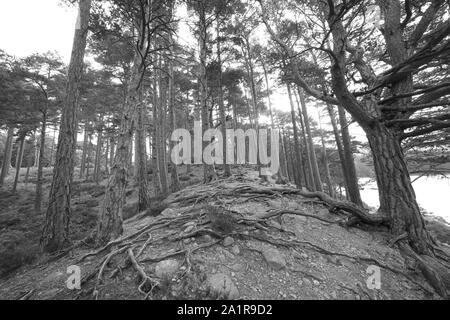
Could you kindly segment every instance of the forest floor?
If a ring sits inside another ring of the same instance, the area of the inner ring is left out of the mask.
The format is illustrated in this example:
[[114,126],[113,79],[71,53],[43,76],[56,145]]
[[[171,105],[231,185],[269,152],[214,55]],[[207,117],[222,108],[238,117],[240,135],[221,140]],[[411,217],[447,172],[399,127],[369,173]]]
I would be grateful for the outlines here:
[[[62,258],[49,261],[48,257],[38,257],[39,237],[44,216],[34,214],[32,186],[21,185],[18,194],[0,191],[0,272],[4,273],[0,281],[0,299],[213,299],[217,298],[250,299],[440,299],[410,261],[406,260],[395,247],[388,246],[392,237],[384,230],[366,230],[344,227],[341,223],[346,217],[329,211],[322,203],[283,191],[293,187],[261,181],[253,170],[205,185],[200,183],[200,168],[195,168],[192,175],[181,175],[185,189],[170,196],[158,205],[162,213],[152,210],[137,214],[136,206],[137,200],[136,190],[131,187],[127,193],[127,205],[124,211],[124,237],[99,251],[87,246],[79,246]],[[102,184],[75,180],[71,231],[74,242],[84,239],[94,230],[104,188]],[[450,228],[438,219],[432,219],[429,223],[432,233],[450,249]],[[67,288],[68,266],[78,266],[81,271],[81,289],[72,291]],[[380,289],[374,289],[368,285],[375,269],[380,269]],[[51,178],[51,171],[45,174],[46,180]]]

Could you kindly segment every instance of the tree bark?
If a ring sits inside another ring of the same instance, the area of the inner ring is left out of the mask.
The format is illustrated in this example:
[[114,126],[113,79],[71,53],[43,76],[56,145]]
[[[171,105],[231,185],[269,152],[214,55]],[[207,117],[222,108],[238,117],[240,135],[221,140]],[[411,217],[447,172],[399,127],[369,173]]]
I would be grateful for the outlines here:
[[303,114],[301,110],[300,103],[297,96],[294,90],[294,94],[296,98],[297,102],[299,122],[301,127],[301,133],[303,140],[304,149],[302,153],[303,160],[306,164],[303,168],[303,172],[305,179],[305,184],[307,189],[312,190],[316,189],[314,176],[313,173],[313,166],[311,157],[310,146],[308,142],[306,133],[305,122],[303,118]]
[[[198,22],[200,33],[199,37],[200,53],[200,70],[199,81],[200,86],[199,93],[201,110],[202,130],[204,134],[210,127],[208,103],[207,80],[206,68],[207,64],[207,42],[208,34],[207,29],[206,14],[206,10],[203,5],[199,5],[199,24]],[[209,165],[204,162],[203,169],[203,182],[208,183],[212,181],[218,179],[213,165]],[[206,141],[203,141],[203,150],[207,147],[210,142]]]
[[409,242],[415,251],[421,254],[427,254],[431,252],[430,244],[432,242],[428,233],[426,230],[424,220],[421,214],[411,182],[404,156],[400,143],[399,138],[383,125],[379,123],[373,126],[371,131],[366,131],[368,140],[373,153],[374,166],[378,185],[380,204],[379,212],[390,217],[391,232],[396,236],[407,233],[409,238]]
[[285,140],[284,136],[281,134],[281,130],[279,134],[280,136],[280,142],[281,162],[281,174],[282,178],[287,178],[289,181],[290,179],[288,169],[288,164],[286,155]]
[[139,198],[138,203],[138,207],[139,213],[149,208],[151,204],[151,200],[150,187],[148,179],[147,160],[146,152],[145,125],[144,121],[146,112],[145,107],[141,102],[138,107],[137,116],[136,140],[137,146],[136,160],[137,172],[138,192]]
[[299,87],[297,87],[304,121],[307,135],[307,143],[309,147],[310,156],[312,164],[312,174],[313,174],[316,191],[323,192],[322,182],[321,179],[316,155],[312,136],[311,127],[309,121],[309,117],[306,105],[304,91]]
[[83,148],[82,152],[80,168],[79,177],[81,179],[83,178],[86,170],[87,153],[89,140],[88,131],[88,122],[86,122],[84,128],[84,133]]
[[35,130],[34,141],[35,145],[34,158],[33,168],[35,168],[37,169],[39,165],[39,157],[40,147],[39,140],[37,136],[37,132]]
[[105,162],[104,162],[106,174],[109,175],[110,170],[109,163],[110,144],[110,139],[107,137],[105,137],[106,143],[105,158]]
[[123,209],[126,200],[125,198],[126,188],[128,184],[130,159],[130,155],[132,151],[133,131],[133,122],[135,119],[137,109],[139,102],[139,93],[141,76],[143,71],[143,63],[138,53],[136,52],[131,73],[131,78],[129,82],[129,87],[122,115],[119,134],[117,140],[117,148],[114,162],[108,182],[99,221],[97,226],[96,245],[101,246],[108,242],[121,236],[123,231]]
[[11,167],[11,162],[12,152],[14,133],[14,129],[13,127],[9,127],[8,129],[3,160],[2,169],[0,177],[0,186],[4,185],[4,181],[8,175]]
[[101,153],[103,141],[103,133],[101,128],[100,127],[97,131],[97,141],[96,152],[94,168],[94,180],[98,185],[100,181],[101,169]]
[[322,127],[321,117],[320,112],[320,108],[318,111],[319,124],[319,128],[321,137],[322,149],[323,164],[324,164],[326,180],[328,186],[328,190],[330,197],[335,198],[336,198],[335,190],[333,185],[331,176],[329,163],[328,154],[325,141],[324,133]]
[[160,124],[158,112],[158,97],[157,88],[156,77],[154,77],[153,86],[153,119],[152,142],[152,150],[153,172],[153,178],[155,193],[159,197],[162,193],[162,187],[160,171],[159,154],[160,150],[159,143],[160,143],[159,136],[159,128]]
[[339,117],[341,128],[344,153],[347,170],[348,178],[348,191],[350,199],[352,202],[361,206],[362,206],[362,201],[360,193],[354,160],[353,153],[351,145],[351,140],[348,127],[348,122],[346,116],[345,109],[338,105]]
[[54,164],[54,154],[55,144],[56,134],[56,130],[53,130],[52,145],[50,152],[50,156],[49,165],[51,168]]
[[[339,130],[333,106],[331,104],[327,104],[327,110],[329,115],[333,130],[334,135],[341,166],[343,179],[344,181],[346,191],[347,189],[348,191],[349,189],[347,166],[345,158],[344,150],[342,144],[341,136]],[[349,191],[346,192],[347,196],[347,199],[350,199],[349,195]]]
[[19,181],[20,171],[22,164],[23,157],[24,153],[25,139],[26,136],[24,134],[19,137],[19,147],[16,160],[16,170],[14,182],[12,192],[16,194],[18,182]]
[[109,170],[111,171],[112,166],[114,165],[115,151],[115,141],[114,137],[111,137],[110,140],[110,146],[109,163]]
[[216,29],[217,37],[217,54],[219,70],[218,81],[218,88],[219,108],[221,123],[221,130],[223,138],[223,148],[224,170],[224,176],[227,177],[231,176],[230,164],[227,163],[227,141],[226,136],[227,125],[225,109],[224,100],[223,84],[222,59],[222,54],[220,34],[220,16],[217,12],[216,16],[217,24],[217,31]]
[[43,114],[42,124],[41,128],[40,149],[38,153],[39,154],[38,165],[36,185],[36,193],[34,207],[37,214],[41,213],[42,196],[43,182],[43,170],[45,158],[45,147],[46,139],[47,117],[47,110]]
[[301,189],[303,188],[302,180],[302,176],[300,172],[301,168],[303,168],[303,163],[300,148],[300,142],[298,134],[298,130],[297,126],[296,119],[294,104],[292,97],[292,93],[290,84],[287,84],[288,95],[289,97],[291,108],[291,117],[293,128],[294,137],[294,141],[295,159],[296,167],[300,167],[300,170],[295,169],[294,176],[294,180],[298,188]]
[[[174,74],[174,67],[172,59],[169,63],[169,104],[170,126],[172,132],[177,129],[176,113],[175,106],[175,97]],[[171,192],[175,192],[180,191],[181,187],[178,174],[178,169],[176,164],[170,160],[171,164]],[[171,140],[170,145],[170,151],[175,146],[175,142]],[[170,44],[173,45],[172,34],[169,35]]]
[[160,60],[159,85],[160,96],[159,99],[159,106],[158,110],[159,114],[158,129],[158,142],[157,146],[158,150],[158,154],[159,170],[163,196],[167,196],[169,193],[169,179],[168,175],[167,154],[166,125],[167,115],[168,81],[165,75],[163,76],[162,68],[166,68],[167,64],[163,62],[163,59]]
[[85,181],[87,181],[89,180],[91,164],[92,156],[92,149],[93,145],[92,140],[93,131],[90,131],[88,134],[88,140],[87,151],[86,162]]
[[71,188],[74,166],[74,157],[76,145],[77,123],[77,115],[79,96],[79,89],[83,72],[84,64],[84,59],[91,6],[91,0],[80,0],[79,7],[79,21],[77,22],[72,53],[71,61],[69,66],[65,100],[61,123],[53,177],[49,198],[49,205],[47,210],[45,224],[41,240],[41,248],[48,252],[52,252],[62,249],[69,241],[69,225],[71,210],[70,206],[71,198]]

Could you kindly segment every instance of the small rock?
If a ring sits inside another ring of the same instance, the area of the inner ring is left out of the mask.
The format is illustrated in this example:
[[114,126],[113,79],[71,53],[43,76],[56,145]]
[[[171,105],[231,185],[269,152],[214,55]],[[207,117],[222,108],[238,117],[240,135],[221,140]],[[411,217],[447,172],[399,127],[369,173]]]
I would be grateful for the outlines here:
[[219,274],[215,274],[208,277],[207,281],[207,285],[211,294],[215,297],[223,298],[231,300],[235,300],[239,297],[239,293],[238,289],[229,276],[220,272]]
[[324,208],[320,209],[317,211],[317,214],[323,216],[327,216],[329,214],[329,210]]
[[237,263],[235,264],[234,264],[230,267],[233,271],[238,272],[243,271],[245,267],[244,265]]
[[234,255],[230,252],[227,250],[223,250],[224,255],[229,259],[233,259],[234,257]]
[[280,270],[286,267],[286,262],[284,256],[276,249],[271,248],[271,249],[264,250],[262,253],[265,259],[269,266],[276,270]]
[[171,209],[172,208],[168,208],[164,210],[161,214],[161,216],[168,217],[173,216],[177,215],[176,214],[175,210]]
[[155,273],[157,277],[162,279],[166,278],[170,278],[177,272],[179,268],[179,262],[175,260],[172,259],[168,260],[162,261],[157,264],[155,268]]
[[297,296],[296,295],[291,293],[290,295],[293,299],[297,299]]
[[238,255],[240,254],[240,250],[238,245],[234,245],[231,250],[231,251],[234,255]]
[[223,245],[226,247],[228,247],[234,244],[234,239],[231,237],[226,237],[223,242]]
[[282,227],[278,222],[271,220],[269,224],[270,225],[277,229],[280,229],[281,231]]
[[183,228],[189,227],[190,226],[194,226],[194,228],[196,224],[194,224],[196,223],[192,221],[190,222],[189,222],[183,225]]
[[189,238],[185,239],[182,241],[186,244],[189,244],[191,241],[191,239]]
[[192,225],[188,226],[184,231],[184,233],[191,233],[194,229],[195,227]]
[[208,242],[210,242],[212,239],[213,238],[209,235],[205,235],[202,237],[203,241]]
[[313,284],[316,286],[319,286],[320,284],[320,282],[316,280],[313,280]]

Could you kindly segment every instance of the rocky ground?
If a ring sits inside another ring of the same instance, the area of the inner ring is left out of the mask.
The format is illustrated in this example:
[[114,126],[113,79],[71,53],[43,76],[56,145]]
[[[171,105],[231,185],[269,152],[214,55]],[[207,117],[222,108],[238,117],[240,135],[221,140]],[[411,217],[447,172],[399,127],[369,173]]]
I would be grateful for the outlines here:
[[[30,265],[23,267],[0,280],[0,299],[242,299],[440,299],[410,261],[404,258],[396,248],[389,246],[391,238],[385,230],[367,231],[357,228],[346,228],[342,222],[347,218],[344,214],[331,213],[323,203],[296,195],[291,186],[282,186],[260,181],[254,172],[216,181],[209,185],[193,184],[158,204],[159,211],[154,209],[137,215],[131,214],[127,217],[124,237],[98,250],[85,245],[76,248],[62,258],[49,261],[48,257],[40,258]],[[80,185],[82,190],[74,202],[76,208],[81,205],[88,213],[75,215],[74,224],[79,225],[78,240],[92,229],[89,223],[95,224],[96,213],[101,200],[102,188],[94,185]],[[70,276],[67,272],[69,266],[79,266],[82,278],[80,290],[68,290],[66,282]],[[370,287],[373,270],[380,270],[380,289]],[[133,212],[134,192],[129,190],[129,212]],[[11,230],[11,226],[3,226],[4,230]]]

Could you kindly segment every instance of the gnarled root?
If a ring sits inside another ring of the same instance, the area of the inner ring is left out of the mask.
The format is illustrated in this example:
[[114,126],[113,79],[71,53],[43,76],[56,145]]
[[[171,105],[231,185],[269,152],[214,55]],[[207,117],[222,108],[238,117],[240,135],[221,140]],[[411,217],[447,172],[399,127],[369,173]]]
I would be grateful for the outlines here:
[[439,295],[446,299],[450,299],[450,273],[449,269],[442,264],[439,260],[433,257],[425,255],[420,255],[415,252],[404,239],[398,242],[399,248],[405,253],[415,259],[416,263],[417,261],[418,268],[421,272],[430,285],[434,288]]

